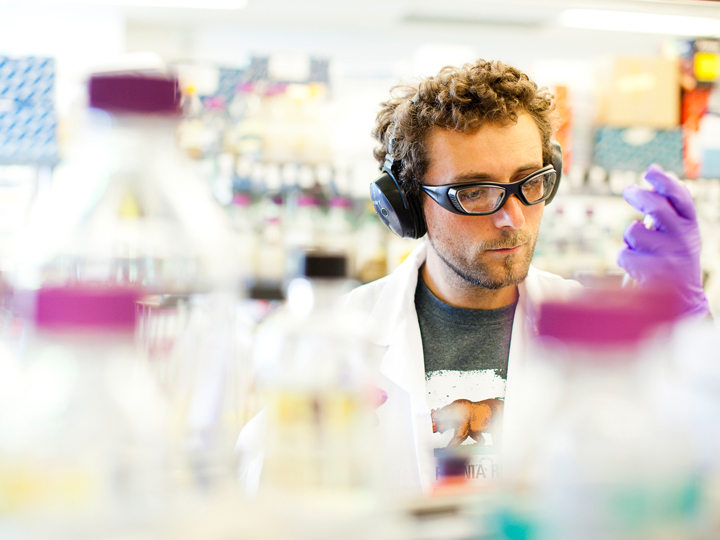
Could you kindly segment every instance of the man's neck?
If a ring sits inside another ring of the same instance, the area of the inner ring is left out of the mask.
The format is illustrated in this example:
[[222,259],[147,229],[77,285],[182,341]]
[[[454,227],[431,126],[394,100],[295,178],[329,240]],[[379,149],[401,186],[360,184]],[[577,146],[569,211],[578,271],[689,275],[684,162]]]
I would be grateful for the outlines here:
[[515,302],[518,297],[518,289],[516,285],[509,286],[501,289],[488,289],[467,282],[436,258],[430,256],[421,269],[422,277],[430,291],[439,299],[452,306],[470,309],[479,309],[486,310],[502,308]]

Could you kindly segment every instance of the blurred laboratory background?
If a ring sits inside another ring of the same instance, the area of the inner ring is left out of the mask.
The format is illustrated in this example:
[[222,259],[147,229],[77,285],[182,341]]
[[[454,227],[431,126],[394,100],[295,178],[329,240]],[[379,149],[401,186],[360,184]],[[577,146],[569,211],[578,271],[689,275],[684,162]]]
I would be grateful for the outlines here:
[[[1,0],[0,5],[0,539],[383,538],[393,539],[716,538],[720,527],[720,372],[717,368],[718,333],[711,327],[645,345],[638,333],[629,343],[604,335],[613,353],[597,353],[593,336],[581,335],[573,346],[531,353],[573,360],[533,374],[555,391],[572,380],[564,442],[589,441],[572,411],[588,412],[588,395],[608,404],[608,416],[592,415],[594,453],[553,445],[517,484],[469,495],[462,485],[439,485],[435,498],[389,498],[373,450],[378,364],[362,320],[331,309],[343,292],[391,273],[420,241],[395,237],[374,215],[368,185],[380,174],[371,135],[376,113],[393,86],[480,58],[514,64],[557,97],[555,138],[563,147],[564,169],[559,194],[545,211],[534,259],[535,266],[590,285],[619,286],[624,274],[615,261],[626,225],[640,216],[621,197],[625,186],[646,184],[641,174],[654,162],[683,179],[695,198],[702,232],[704,288],[716,317],[720,309],[720,3],[710,0],[302,0]],[[621,302],[602,317],[656,329],[663,303],[639,300],[646,310]],[[581,306],[558,307],[548,335],[557,336],[577,314],[596,318],[595,297]],[[544,484],[535,469],[551,467],[564,482]],[[595,491],[595,465],[612,481]],[[673,389],[656,384],[659,372],[671,374]],[[257,458],[266,462],[264,479],[252,475]],[[615,432],[633,435],[620,444]]]

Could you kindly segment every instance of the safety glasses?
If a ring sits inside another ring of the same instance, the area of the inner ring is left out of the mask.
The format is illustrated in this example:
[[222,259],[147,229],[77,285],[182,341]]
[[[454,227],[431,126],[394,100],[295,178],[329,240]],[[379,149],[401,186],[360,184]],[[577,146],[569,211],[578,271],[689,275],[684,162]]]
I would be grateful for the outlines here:
[[434,200],[445,209],[456,214],[471,215],[487,215],[492,214],[500,210],[510,196],[515,195],[525,206],[531,206],[545,201],[552,195],[556,180],[556,173],[552,165],[548,165],[516,182],[510,183],[478,182],[472,182],[435,186],[422,185],[421,188]]

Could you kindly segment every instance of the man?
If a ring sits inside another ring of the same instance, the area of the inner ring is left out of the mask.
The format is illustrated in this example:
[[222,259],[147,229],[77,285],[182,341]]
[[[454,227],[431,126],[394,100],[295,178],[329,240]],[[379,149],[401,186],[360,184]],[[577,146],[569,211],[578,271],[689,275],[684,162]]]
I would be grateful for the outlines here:
[[[438,476],[437,460],[462,447],[471,453],[467,474],[478,482],[500,474],[499,446],[513,444],[517,402],[515,384],[525,361],[527,341],[535,335],[539,304],[550,296],[563,295],[579,287],[578,283],[532,268],[531,261],[545,204],[557,189],[551,140],[552,97],[518,70],[502,63],[481,61],[458,68],[445,68],[436,76],[421,80],[417,87],[398,87],[379,113],[373,135],[382,144],[375,154],[386,174],[373,185],[373,197],[379,214],[396,233],[420,236],[426,228],[426,239],[393,274],[357,289],[348,296],[346,307],[368,313],[375,326],[373,341],[383,349],[381,387],[388,399],[377,411],[388,484],[400,489],[430,491]],[[626,232],[627,246],[618,261],[643,287],[670,277],[686,312],[707,315],[708,310],[700,279],[699,238],[692,200],[686,189],[655,167],[646,176],[656,191],[630,190],[627,196],[632,205],[653,217],[657,231],[633,223]],[[394,210],[385,204],[395,196]],[[409,209],[410,216],[394,216]]]

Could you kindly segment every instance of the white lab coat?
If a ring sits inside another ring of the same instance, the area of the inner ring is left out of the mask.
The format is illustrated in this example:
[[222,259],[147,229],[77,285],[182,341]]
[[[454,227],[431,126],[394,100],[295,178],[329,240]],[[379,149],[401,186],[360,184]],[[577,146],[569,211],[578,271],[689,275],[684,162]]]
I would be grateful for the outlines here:
[[[366,313],[372,321],[372,341],[383,351],[380,365],[381,379],[379,384],[388,394],[388,400],[377,409],[380,450],[384,458],[384,478],[389,489],[401,492],[430,492],[435,476],[435,466],[433,454],[431,412],[426,400],[427,393],[421,336],[414,301],[419,269],[425,260],[427,252],[426,242],[415,249],[393,273],[381,279],[357,288],[346,297],[345,308]],[[531,267],[525,282],[519,285],[519,296],[512,328],[503,420],[503,448],[510,448],[518,437],[517,387],[526,361],[526,345],[536,334],[539,303],[551,297],[565,296],[581,287],[579,283]]]

